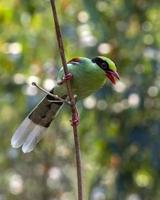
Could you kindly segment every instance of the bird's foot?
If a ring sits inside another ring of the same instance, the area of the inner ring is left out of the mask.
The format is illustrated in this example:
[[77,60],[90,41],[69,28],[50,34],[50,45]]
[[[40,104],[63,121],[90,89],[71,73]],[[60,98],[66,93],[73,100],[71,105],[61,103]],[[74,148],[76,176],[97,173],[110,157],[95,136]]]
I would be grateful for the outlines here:
[[60,85],[61,85],[68,80],[72,80],[73,79],[73,75],[70,73],[69,73],[65,75],[62,80],[58,81],[57,84]]
[[76,110],[72,116],[72,119],[69,121],[71,121],[71,125],[74,126],[74,125],[77,126],[79,124],[80,120],[79,113],[76,107]]

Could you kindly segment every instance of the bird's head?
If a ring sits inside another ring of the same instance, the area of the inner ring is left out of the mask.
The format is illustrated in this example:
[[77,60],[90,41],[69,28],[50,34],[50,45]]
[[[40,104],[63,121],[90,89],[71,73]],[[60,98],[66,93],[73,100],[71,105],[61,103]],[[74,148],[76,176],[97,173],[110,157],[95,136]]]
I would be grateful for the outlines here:
[[92,62],[97,64],[105,73],[106,76],[110,79],[113,84],[115,84],[117,80],[121,79],[120,78],[118,73],[117,70],[115,63],[110,59],[102,56],[98,56],[94,58],[93,57]]

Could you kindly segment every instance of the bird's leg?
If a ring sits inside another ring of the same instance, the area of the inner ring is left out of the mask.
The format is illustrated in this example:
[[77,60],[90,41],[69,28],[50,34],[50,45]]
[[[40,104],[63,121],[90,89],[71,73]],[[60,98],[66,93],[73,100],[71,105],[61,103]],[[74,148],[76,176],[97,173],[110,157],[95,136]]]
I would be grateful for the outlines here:
[[[78,109],[75,107],[76,110],[75,111],[72,115],[72,119],[70,121],[72,126],[76,125],[76,127],[79,123],[80,119]],[[58,81],[57,84],[60,85],[64,84],[64,82],[66,82],[68,80],[72,80],[73,79],[73,75],[70,73],[68,73],[68,74],[64,76],[62,80]],[[74,98],[76,102],[77,100],[77,95],[74,95]]]
[[[75,111],[72,115],[72,119],[70,120],[71,122],[72,127],[73,126],[76,125],[77,126],[79,124],[80,120],[79,113],[77,107],[75,106],[76,111],[75,109]],[[77,100],[77,95],[74,95],[75,103]]]
[[60,85],[61,85],[68,80],[72,80],[73,76],[71,73],[69,73],[65,75],[62,80],[58,81],[57,84]]
[[72,113],[72,119],[70,120],[71,122],[72,127],[73,126],[76,125],[77,126],[79,124],[80,120],[78,109],[76,107],[76,111],[75,111],[73,115]]

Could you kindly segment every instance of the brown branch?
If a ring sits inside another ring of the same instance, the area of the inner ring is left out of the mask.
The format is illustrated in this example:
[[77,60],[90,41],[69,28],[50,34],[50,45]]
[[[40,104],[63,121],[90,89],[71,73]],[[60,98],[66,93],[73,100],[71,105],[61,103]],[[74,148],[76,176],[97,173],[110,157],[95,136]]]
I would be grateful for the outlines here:
[[[80,148],[78,133],[77,128],[77,124],[75,123],[72,124],[74,137],[75,148],[76,158],[77,176],[78,195],[78,200],[83,200],[83,195],[82,182],[81,165]],[[67,76],[69,73],[67,66],[64,49],[62,37],[58,18],[55,4],[55,0],[50,0],[52,9],[55,26],[56,35],[59,49],[60,54],[63,67],[65,76]],[[77,115],[77,112],[76,103],[72,89],[70,80],[66,80],[66,82],[67,92],[71,103],[72,119]]]

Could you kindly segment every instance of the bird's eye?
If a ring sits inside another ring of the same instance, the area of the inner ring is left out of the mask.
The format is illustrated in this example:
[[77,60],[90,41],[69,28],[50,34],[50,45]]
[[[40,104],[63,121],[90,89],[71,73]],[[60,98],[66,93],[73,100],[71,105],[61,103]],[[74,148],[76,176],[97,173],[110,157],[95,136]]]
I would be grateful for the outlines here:
[[103,62],[101,65],[104,70],[107,70],[108,68],[108,67],[107,63]]

